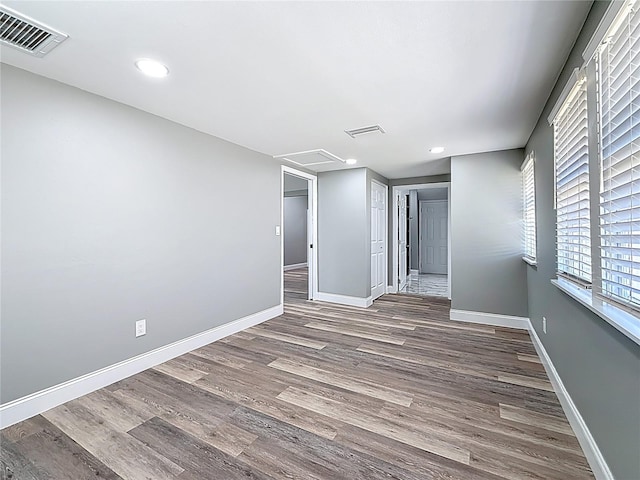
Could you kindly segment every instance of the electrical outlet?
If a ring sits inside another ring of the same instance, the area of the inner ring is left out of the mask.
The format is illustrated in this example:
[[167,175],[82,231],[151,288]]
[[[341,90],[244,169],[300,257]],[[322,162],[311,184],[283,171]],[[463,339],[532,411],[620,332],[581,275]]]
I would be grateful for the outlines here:
[[278,224],[275,228],[275,232],[276,236],[280,236],[281,232],[281,229],[279,225]]
[[146,335],[146,319],[144,319],[136,321],[135,327],[135,331],[136,337],[140,337],[141,336]]
[[542,318],[543,322],[543,333],[547,334],[547,321],[546,317],[543,316]]

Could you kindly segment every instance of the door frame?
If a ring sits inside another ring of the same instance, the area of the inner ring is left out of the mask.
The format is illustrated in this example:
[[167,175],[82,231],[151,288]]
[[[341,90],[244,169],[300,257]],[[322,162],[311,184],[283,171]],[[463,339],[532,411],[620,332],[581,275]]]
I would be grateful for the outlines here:
[[308,233],[307,238],[307,260],[309,272],[308,279],[308,299],[311,300],[317,298],[318,290],[318,271],[317,267],[318,263],[317,258],[318,247],[317,242],[318,235],[317,220],[317,176],[285,165],[281,165],[280,212],[280,221],[281,273],[281,303],[284,303],[284,237],[282,230],[284,219],[284,185],[285,173],[294,176],[307,180],[308,188],[308,206],[309,216],[307,228]]
[[[398,237],[400,234],[400,225],[399,220],[400,216],[399,213],[402,209],[400,208],[401,204],[397,202],[404,197],[405,203],[408,196],[405,192],[401,192],[396,195],[396,205],[395,209],[398,214],[398,227],[397,231]],[[402,289],[406,284],[408,280],[408,276],[405,272],[405,278],[404,285],[400,280],[398,276],[398,290]],[[405,205],[405,210],[406,220],[405,230],[410,229],[410,220],[408,215],[406,211],[406,202]],[[405,240],[405,244],[410,244],[410,240],[409,236],[407,232],[405,232],[406,237]],[[397,270],[399,276],[400,272],[400,261]],[[396,258],[400,259],[400,252],[399,250]],[[407,266],[410,271],[410,261],[408,261]],[[399,248],[399,240],[396,235],[396,241],[398,241],[398,250]],[[410,251],[408,254],[410,260]]]
[[[389,187],[383,183],[375,179],[371,179],[371,184],[375,183],[383,187],[384,191],[383,199],[384,205],[384,263],[385,274],[384,275],[384,290],[381,296],[387,293],[388,287],[389,272],[388,265],[388,236],[389,232],[388,225],[389,201],[388,203]],[[371,231],[371,218],[369,218],[368,230]],[[369,297],[371,301],[375,300],[371,291]],[[371,284],[371,276],[372,272],[370,272],[369,284]],[[371,244],[371,237],[369,240],[369,244]],[[370,263],[371,259],[369,257],[368,262]],[[368,197],[372,197],[370,193]],[[370,188],[373,188],[372,184]],[[371,214],[369,211],[369,217]],[[396,216],[397,218],[397,211]]]
[[[419,220],[422,220],[423,204],[436,203],[446,203],[447,207],[447,217],[449,217],[449,207],[448,200],[424,200],[419,202],[418,212]],[[422,246],[421,233],[420,231],[418,236],[419,242],[418,250],[419,264],[419,273],[422,273],[422,258],[423,260],[422,251]],[[450,265],[448,263],[447,270],[447,276],[449,273]],[[449,235],[449,225],[447,228],[447,235]],[[448,242],[447,248],[449,248],[449,240]],[[450,222],[447,220],[448,224]],[[419,225],[421,222],[419,221]],[[448,258],[449,260],[449,253]]]
[[393,203],[392,216],[392,280],[391,284],[388,288],[389,293],[398,293],[398,232],[399,224],[397,195],[405,191],[433,188],[447,188],[448,214],[448,224],[447,228],[448,232],[448,297],[451,301],[451,287],[452,283],[451,260],[451,182],[438,182],[436,183],[401,185],[392,187],[392,199]]

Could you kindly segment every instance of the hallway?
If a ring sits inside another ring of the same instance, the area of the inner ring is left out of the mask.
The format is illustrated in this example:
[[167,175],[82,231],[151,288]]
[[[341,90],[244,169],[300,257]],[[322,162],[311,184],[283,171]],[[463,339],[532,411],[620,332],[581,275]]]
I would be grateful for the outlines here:
[[411,294],[423,296],[448,297],[448,275],[430,274],[425,274],[411,273],[407,278],[407,283],[400,293]]
[[49,411],[2,431],[2,469],[20,479],[56,478],[161,479],[383,479],[414,480],[441,478],[496,480],[502,478],[587,479],[593,477],[526,332],[448,321],[449,300],[405,295],[384,295],[369,309],[306,301],[306,272],[295,270],[285,273],[285,314],[279,317],[206,346]]

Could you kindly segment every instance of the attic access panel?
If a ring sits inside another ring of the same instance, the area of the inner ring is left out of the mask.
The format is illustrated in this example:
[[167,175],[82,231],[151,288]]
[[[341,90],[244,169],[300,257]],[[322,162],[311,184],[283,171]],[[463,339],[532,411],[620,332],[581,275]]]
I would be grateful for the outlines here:
[[333,163],[345,163],[345,160],[322,149],[311,150],[274,156],[274,158],[283,159],[303,167],[307,167]]

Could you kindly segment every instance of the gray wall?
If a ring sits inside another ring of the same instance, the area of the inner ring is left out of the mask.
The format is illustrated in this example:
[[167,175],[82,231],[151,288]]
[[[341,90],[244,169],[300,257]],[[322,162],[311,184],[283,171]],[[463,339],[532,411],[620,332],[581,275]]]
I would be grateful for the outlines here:
[[284,199],[283,226],[282,230],[284,249],[284,266],[293,265],[307,262],[308,247],[307,242],[307,204],[308,196],[286,196]]
[[363,168],[318,173],[318,283],[320,292],[364,298],[370,296],[370,228],[368,220],[371,214],[367,210],[367,194],[369,190],[367,179],[367,170]]
[[[640,360],[640,348],[599,317],[593,314],[551,284],[550,279],[555,278],[556,267],[555,246],[555,229],[556,215],[553,206],[553,131],[546,119],[574,68],[583,65],[581,54],[607,7],[607,3],[595,2],[579,37],[526,147],[527,152],[535,150],[536,161],[537,267],[527,267],[530,318],[567,389],[589,428],[615,477],[621,480],[640,479]],[[588,83],[589,97],[589,113],[595,112],[594,84]],[[547,334],[542,333],[542,316],[547,317]],[[597,167],[596,174],[592,176],[592,190],[598,187]],[[594,116],[590,115],[589,123],[593,126],[595,122]],[[597,152],[590,151],[592,158],[596,158]],[[596,134],[592,128],[589,134]]]
[[284,176],[284,190],[285,194],[292,192],[302,191],[306,192],[308,189],[308,180],[304,178],[299,177],[285,173]]
[[385,185],[389,184],[386,178],[367,168],[352,169],[318,173],[318,276],[319,292],[366,298],[371,295],[370,279],[371,275],[371,181],[375,180]]
[[[273,232],[280,219],[280,164],[269,157],[95,95],[2,64],[2,146],[2,269],[1,402],[12,400],[275,305],[280,303],[280,238]],[[146,318],[148,335],[135,339],[134,322]],[[238,195],[238,185],[251,192],[252,196]]]
[[410,244],[410,269],[417,270],[419,269],[419,208],[417,191],[415,190],[410,191],[409,216],[409,224],[410,236],[409,240]]
[[394,186],[413,185],[434,183],[447,182],[451,181],[451,174],[444,174],[440,175],[426,176],[415,177],[411,177],[396,179],[389,179],[388,184],[390,189]]
[[451,163],[451,216],[452,308],[456,309],[526,317],[528,313],[527,304],[526,271],[522,256],[521,223],[521,178],[520,169],[523,159],[523,151],[519,149],[452,157]]
[[419,201],[442,200],[448,200],[448,192],[447,188],[429,188],[425,189],[421,189],[417,191]]

